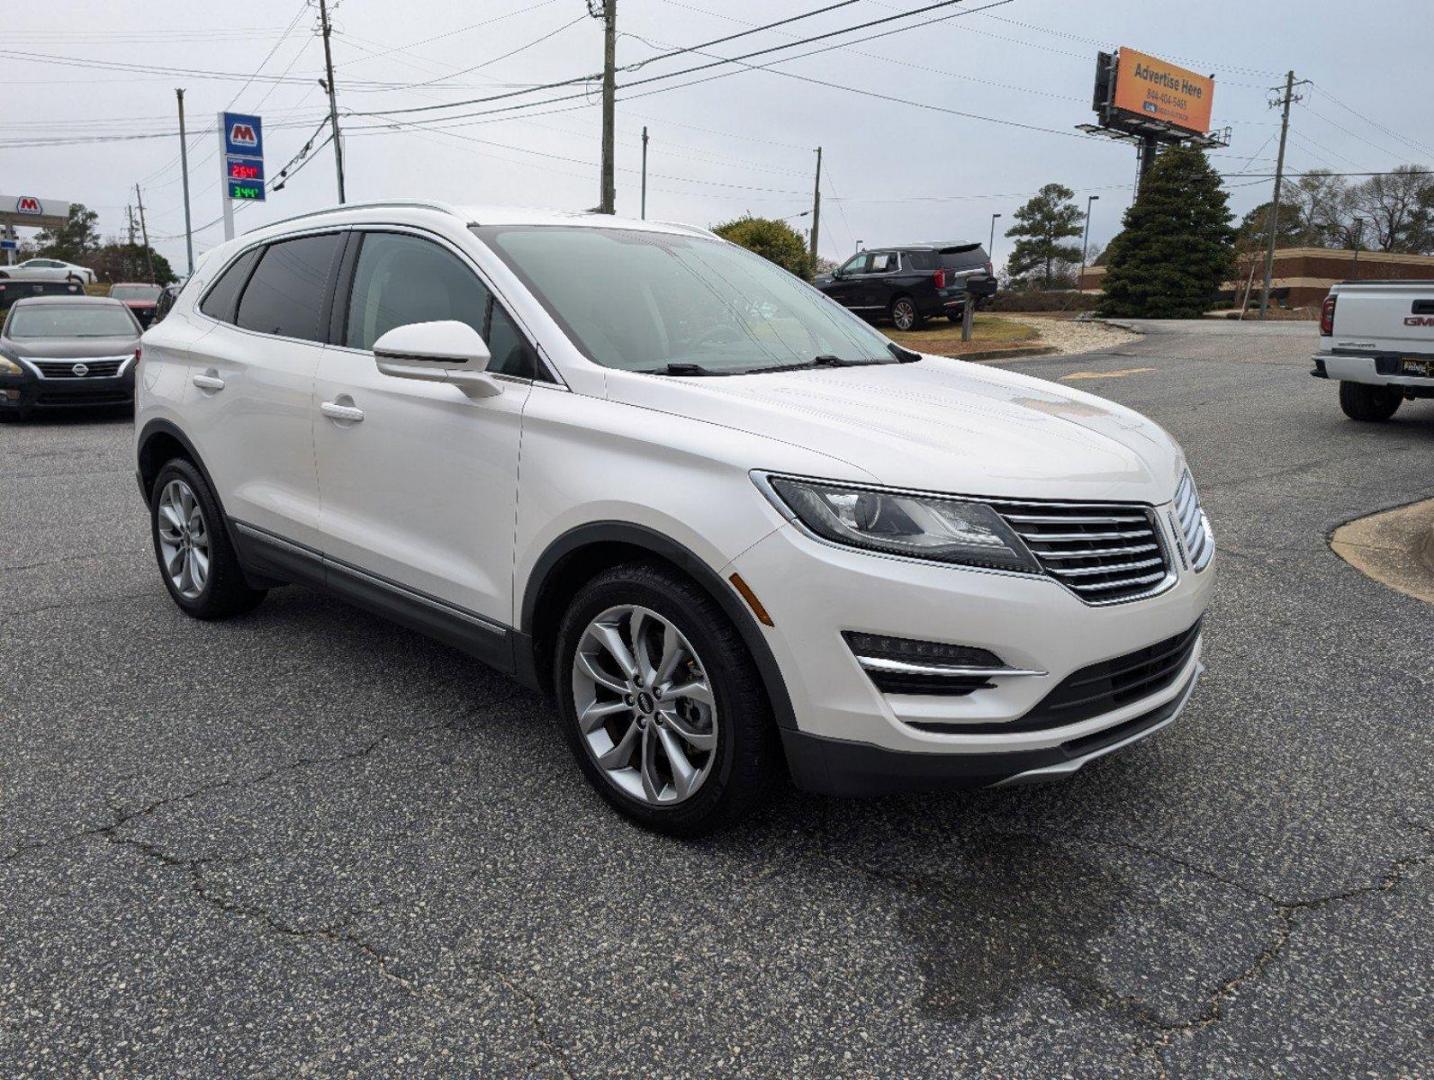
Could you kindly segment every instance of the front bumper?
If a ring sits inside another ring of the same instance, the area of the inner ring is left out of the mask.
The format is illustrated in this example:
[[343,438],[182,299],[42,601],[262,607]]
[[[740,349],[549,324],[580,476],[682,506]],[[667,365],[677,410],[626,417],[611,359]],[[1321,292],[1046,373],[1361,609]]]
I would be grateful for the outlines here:
[[1138,742],[1171,724],[1184,709],[1204,668],[1196,659],[1184,679],[1175,698],[1127,720],[1046,749],[1003,752],[941,754],[893,751],[863,743],[827,738],[787,729],[782,732],[783,746],[794,781],[803,789],[818,794],[866,797],[904,793],[1040,783],[1066,778],[1093,760]]
[[1408,373],[1403,370],[1403,357],[1393,354],[1364,356],[1323,353],[1313,356],[1313,375],[1333,380],[1409,389],[1434,391],[1434,377]]
[[134,402],[134,365],[131,361],[114,377],[42,378],[28,371],[20,375],[0,375],[0,410],[23,411],[128,405]]
[[[767,635],[791,698],[798,728],[782,732],[795,779],[804,787],[824,792],[867,793],[937,786],[993,784],[1017,777],[1061,775],[1172,722],[1188,698],[1202,667],[1199,639],[1170,681],[1151,693],[1055,727],[1020,722],[1071,675],[1096,663],[1117,659],[1186,633],[1200,621],[1214,586],[1214,560],[1198,573],[1180,567],[1171,586],[1155,596],[1103,606],[1088,605],[1051,577],[961,568],[870,554],[826,544],[787,524],[742,554],[723,573],[738,572],[766,607],[775,625]],[[1037,674],[992,680],[995,684],[961,696],[881,692],[842,638],[843,631],[968,646],[993,652],[1007,667]],[[1167,548],[1175,550],[1168,503],[1156,513]]]

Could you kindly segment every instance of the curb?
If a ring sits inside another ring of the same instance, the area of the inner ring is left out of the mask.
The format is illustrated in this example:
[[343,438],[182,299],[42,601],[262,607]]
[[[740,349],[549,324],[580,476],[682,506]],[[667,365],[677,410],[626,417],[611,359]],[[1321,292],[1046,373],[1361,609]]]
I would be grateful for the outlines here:
[[1366,576],[1400,593],[1434,604],[1434,499],[1426,499],[1358,518],[1340,525],[1328,538],[1329,546],[1335,554]]
[[948,354],[949,358],[972,362],[995,362],[1012,358],[1047,356],[1056,354],[1060,351],[1052,346],[1033,346],[1012,348],[987,350],[956,355]]

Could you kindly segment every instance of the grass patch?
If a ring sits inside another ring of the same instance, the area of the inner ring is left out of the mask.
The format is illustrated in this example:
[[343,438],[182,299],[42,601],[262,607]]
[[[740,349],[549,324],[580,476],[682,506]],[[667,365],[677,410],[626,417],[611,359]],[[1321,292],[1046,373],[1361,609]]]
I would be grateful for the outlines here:
[[883,328],[885,333],[897,343],[914,350],[935,354],[957,356],[967,353],[1005,347],[1016,347],[1039,342],[1040,334],[1037,327],[1012,319],[978,312],[974,319],[971,342],[962,342],[960,325],[946,320],[930,321],[924,329],[903,332],[892,328]]

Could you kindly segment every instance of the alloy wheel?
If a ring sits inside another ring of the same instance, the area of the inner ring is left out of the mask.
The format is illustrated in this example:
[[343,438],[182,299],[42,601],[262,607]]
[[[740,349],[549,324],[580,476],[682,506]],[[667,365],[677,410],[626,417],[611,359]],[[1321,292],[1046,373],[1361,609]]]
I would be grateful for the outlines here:
[[647,804],[667,806],[688,800],[703,786],[716,760],[719,728],[714,696],[704,665],[684,635],[670,621],[645,606],[625,605],[607,609],[588,624],[574,653],[571,678],[579,732],[587,749],[607,780],[624,793]]
[[893,321],[898,330],[909,330],[913,327],[915,320],[915,309],[910,300],[898,300],[893,307]]
[[165,485],[159,500],[156,527],[161,556],[170,583],[180,596],[189,600],[197,599],[203,591],[209,574],[211,553],[209,535],[201,507],[194,492],[184,480],[174,479]]

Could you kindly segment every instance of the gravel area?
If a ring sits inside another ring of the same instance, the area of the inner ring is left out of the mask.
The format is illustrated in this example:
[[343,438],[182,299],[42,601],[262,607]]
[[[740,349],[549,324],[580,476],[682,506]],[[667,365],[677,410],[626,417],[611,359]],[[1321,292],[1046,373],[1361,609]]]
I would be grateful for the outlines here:
[[1085,322],[1014,313],[1011,318],[1036,327],[1040,333],[1040,343],[1055,348],[1059,354],[1074,354],[1098,350],[1115,349],[1139,341],[1142,335],[1099,322]]

